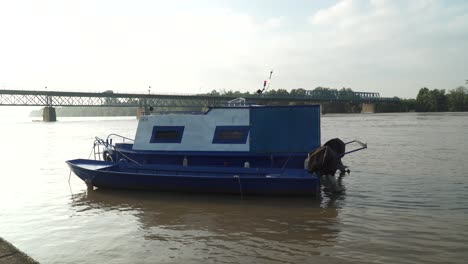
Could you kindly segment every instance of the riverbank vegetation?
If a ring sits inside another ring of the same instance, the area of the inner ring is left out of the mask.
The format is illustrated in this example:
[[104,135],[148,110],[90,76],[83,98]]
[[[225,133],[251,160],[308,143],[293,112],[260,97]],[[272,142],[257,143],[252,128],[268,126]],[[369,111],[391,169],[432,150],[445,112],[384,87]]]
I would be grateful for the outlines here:
[[465,87],[458,87],[458,88],[451,90],[446,93],[445,90],[437,90],[439,89],[430,90],[427,88],[422,88],[417,95],[415,109],[419,112],[428,112],[463,111],[468,111],[468,89]]
[[445,89],[430,89],[426,87],[420,89],[416,98],[417,99],[401,99],[397,102],[378,103],[376,107],[378,112],[408,112],[412,111],[419,112],[459,112],[468,111],[468,88],[461,86],[446,92]]
[[[445,88],[441,90],[437,89],[431,90],[425,87],[420,89],[416,98],[410,98],[408,99],[395,97],[396,100],[383,101],[376,104],[376,112],[444,112],[448,111],[455,112],[468,111],[468,88],[461,86],[446,92]],[[342,99],[346,101],[342,102],[330,101],[321,103],[323,113],[358,113],[362,111],[361,100],[352,101],[357,97],[350,88],[335,89],[323,87],[317,87],[312,91],[316,94],[320,93],[325,94],[331,94],[335,96],[333,99]],[[306,89],[298,88],[300,89],[294,89],[289,92],[285,89],[269,90],[261,96],[274,98],[285,97],[308,97]],[[249,93],[242,93],[238,91],[226,91],[219,92],[215,90],[209,94],[216,95],[221,95],[241,97],[246,96],[253,96]]]

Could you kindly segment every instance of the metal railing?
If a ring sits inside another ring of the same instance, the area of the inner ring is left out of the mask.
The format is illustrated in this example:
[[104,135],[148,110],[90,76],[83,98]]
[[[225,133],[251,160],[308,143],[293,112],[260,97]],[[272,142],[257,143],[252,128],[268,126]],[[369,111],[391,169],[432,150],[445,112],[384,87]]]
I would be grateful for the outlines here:
[[[233,101],[237,104],[239,95],[217,95],[211,94],[189,95],[143,94],[115,93],[64,92],[55,91],[8,90],[0,90],[0,105],[11,106],[76,106],[99,107],[143,107],[147,106],[164,107],[198,107],[219,105],[223,105],[227,101]],[[336,92],[312,91],[308,94],[281,94],[267,93],[259,95],[253,94],[242,95],[246,104],[267,104],[270,102],[337,102],[341,101],[364,102],[379,102],[398,101],[398,98],[386,98],[382,97],[377,93],[355,92]]]
[[238,98],[228,101],[228,106],[245,106],[246,104],[246,99],[241,97],[238,97]]
[[119,150],[113,142],[113,138],[120,138],[122,143],[129,141],[134,142],[134,140],[130,138],[113,133],[107,136],[106,141],[96,136],[93,145],[92,153],[94,153],[94,160],[100,160],[113,162],[117,162],[117,160],[113,160],[112,155],[113,152],[116,152],[127,160],[139,165],[142,165],[126,155]]

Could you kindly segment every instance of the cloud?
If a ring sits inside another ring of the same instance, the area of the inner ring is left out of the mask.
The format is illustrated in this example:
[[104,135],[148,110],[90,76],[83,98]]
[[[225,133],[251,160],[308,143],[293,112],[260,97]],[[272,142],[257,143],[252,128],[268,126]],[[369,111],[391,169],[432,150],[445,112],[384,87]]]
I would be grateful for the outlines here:
[[236,12],[227,7],[199,7],[181,8],[176,5],[170,6],[165,1],[131,5],[120,2],[109,5],[96,3],[92,1],[78,2],[71,6],[60,1],[26,5],[11,3],[0,7],[0,34],[4,41],[0,42],[0,82],[6,81],[8,88],[40,88],[47,85],[49,89],[66,90],[112,90],[128,92],[144,92],[150,84],[154,92],[198,93],[217,89],[251,91],[257,90],[272,67],[275,72],[271,88],[301,88],[312,89],[318,85],[338,88],[349,87],[357,91],[374,91],[386,96],[414,97],[421,86],[445,89],[453,88],[467,78],[468,44],[468,4],[463,2],[428,1],[343,0],[329,7],[310,12],[309,18],[286,13],[276,16],[266,17],[254,13]]
[[[124,13],[116,15],[96,12],[87,12],[83,5],[76,9],[68,7],[57,10],[49,10],[41,6],[38,12],[31,11],[27,13],[28,18],[11,16],[4,19],[14,23],[14,27],[7,29],[0,28],[0,34],[9,36],[9,41],[1,44],[0,54],[4,59],[0,64],[0,79],[7,77],[7,82],[22,84],[12,88],[39,89],[47,85],[49,89],[112,90],[132,92],[146,91],[150,84],[155,92],[197,93],[223,88],[245,90],[252,79],[259,78],[256,74],[259,59],[257,51],[261,46],[276,46],[264,41],[268,34],[281,26],[283,18],[278,17],[259,20],[247,14],[234,12],[225,8],[209,8],[188,10],[175,10],[155,16],[151,15],[136,16]],[[263,71],[269,70],[269,66],[262,65]]]
[[[465,48],[468,38],[468,4],[459,4],[449,5],[440,1],[387,1],[383,0],[365,1],[350,1],[344,0],[333,6],[317,12],[308,18],[312,31],[316,34],[317,41],[328,43],[328,47],[324,51],[328,52],[331,64],[339,62],[342,66],[336,69],[339,74],[347,80],[351,87],[366,87],[365,89],[386,90],[385,95],[413,96],[421,86],[428,85],[437,88],[455,88],[457,79],[461,82],[467,72],[467,68],[461,57],[466,59],[468,54]],[[332,78],[328,78],[329,83],[337,83]]]
[[352,1],[341,1],[333,6],[326,9],[319,10],[309,19],[312,24],[321,25],[328,25],[332,23],[336,23],[343,19],[341,18],[347,17],[351,15],[355,15],[356,10],[354,10],[354,6]]

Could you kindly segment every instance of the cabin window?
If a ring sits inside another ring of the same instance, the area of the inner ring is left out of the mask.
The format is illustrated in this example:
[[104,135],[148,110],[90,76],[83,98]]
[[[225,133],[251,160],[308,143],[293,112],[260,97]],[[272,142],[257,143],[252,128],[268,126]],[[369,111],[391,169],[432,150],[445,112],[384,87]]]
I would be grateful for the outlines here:
[[249,131],[249,126],[217,126],[215,130],[213,141],[214,144],[244,144],[246,143]]
[[182,138],[184,129],[184,126],[154,126],[153,129],[151,136],[150,143],[181,143]]

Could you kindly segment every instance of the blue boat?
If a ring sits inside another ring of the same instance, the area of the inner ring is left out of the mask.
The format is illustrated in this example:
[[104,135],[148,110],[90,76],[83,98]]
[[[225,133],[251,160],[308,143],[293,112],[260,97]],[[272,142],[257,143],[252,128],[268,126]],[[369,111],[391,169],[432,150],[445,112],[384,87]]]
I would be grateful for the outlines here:
[[[331,174],[338,169],[343,170],[341,158],[344,154],[344,142],[341,150],[321,146],[320,123],[320,105],[305,105],[303,106],[256,106],[214,107],[205,112],[195,113],[190,112],[144,115],[140,119],[134,140],[114,134],[109,135],[106,140],[96,138],[94,146],[95,159],[79,159],[67,161],[71,170],[91,188],[113,188],[167,191],[227,193],[278,195],[316,195],[320,193],[321,180],[320,173],[332,163]],[[326,164],[330,156],[336,157]],[[311,156],[310,152],[315,150],[315,154]]]
[[251,194],[282,195],[308,195],[318,193],[320,185],[318,177],[312,176],[304,169],[283,169],[216,167],[163,165],[157,164],[147,164],[143,166],[127,162],[112,162],[76,159],[67,162],[73,171],[77,175],[88,184],[100,188],[138,189],[144,190],[219,193],[226,193],[246,195]]

